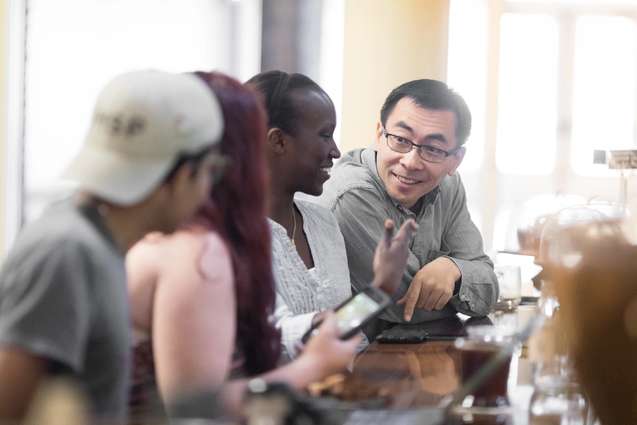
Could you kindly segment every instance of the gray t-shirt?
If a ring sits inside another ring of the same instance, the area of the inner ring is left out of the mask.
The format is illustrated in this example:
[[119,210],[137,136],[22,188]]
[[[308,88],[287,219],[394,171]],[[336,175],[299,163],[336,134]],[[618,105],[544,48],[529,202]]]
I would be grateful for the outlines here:
[[126,277],[123,257],[116,247],[94,207],[75,207],[71,202],[64,202],[49,208],[40,219],[31,224],[23,231],[0,271],[0,345],[15,346],[50,360],[50,373],[71,375],[89,396],[95,418],[116,421],[124,421],[127,413],[127,394],[130,371],[129,315],[126,288]]

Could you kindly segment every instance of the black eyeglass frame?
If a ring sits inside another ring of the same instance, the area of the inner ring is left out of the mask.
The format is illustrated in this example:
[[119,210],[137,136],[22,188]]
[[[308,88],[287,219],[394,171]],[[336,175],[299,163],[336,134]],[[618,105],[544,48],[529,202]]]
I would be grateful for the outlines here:
[[[459,146],[449,151],[444,150],[436,147],[424,144],[418,144],[413,142],[407,138],[390,133],[383,127],[382,129],[382,133],[386,140],[387,146],[393,151],[399,153],[409,153],[416,147],[419,157],[425,161],[432,163],[442,163],[450,156],[458,152],[463,146]],[[389,141],[389,136],[401,139],[410,144],[409,149],[403,152],[395,149]],[[437,153],[443,156],[438,160],[432,160],[423,156],[427,150],[430,153]]]

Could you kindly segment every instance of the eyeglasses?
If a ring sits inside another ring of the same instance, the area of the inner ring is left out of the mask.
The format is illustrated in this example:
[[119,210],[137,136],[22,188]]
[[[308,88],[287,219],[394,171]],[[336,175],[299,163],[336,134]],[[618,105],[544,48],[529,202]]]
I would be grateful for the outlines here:
[[392,150],[399,153],[408,153],[415,147],[419,156],[425,161],[433,163],[442,163],[448,156],[452,155],[460,149],[460,146],[452,150],[448,151],[443,150],[430,145],[413,143],[412,141],[403,137],[389,133],[383,127],[383,134],[386,139],[388,147]]

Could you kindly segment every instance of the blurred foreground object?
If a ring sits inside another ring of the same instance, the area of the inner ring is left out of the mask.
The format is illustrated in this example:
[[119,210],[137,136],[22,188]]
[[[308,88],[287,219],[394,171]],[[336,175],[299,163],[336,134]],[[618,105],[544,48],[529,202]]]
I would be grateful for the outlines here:
[[538,258],[542,253],[541,241],[552,236],[557,230],[576,224],[603,221],[621,221],[626,218],[627,210],[623,204],[603,201],[594,199],[590,200],[576,195],[557,194],[559,195],[541,195],[531,199],[524,203],[522,215],[516,225],[516,229],[519,252]]
[[33,402],[24,422],[25,425],[39,425],[43,424],[52,425],[87,425],[91,424],[88,406],[88,401],[79,389],[71,381],[61,378],[50,380],[41,385],[36,394]]
[[595,205],[590,204],[565,208],[545,218],[542,228],[540,241],[536,257],[536,263],[541,265],[546,269],[564,266],[573,267],[581,255],[582,246],[597,243],[610,245],[617,243],[628,244],[622,229],[623,217],[612,212],[613,206],[609,204]]
[[512,223],[516,233],[519,252],[528,255],[537,256],[544,225],[547,219],[551,216],[566,208],[576,205],[583,205],[587,202],[584,197],[566,194],[541,194],[525,201],[522,207],[518,218],[515,223]]
[[529,424],[532,425],[565,423],[571,425],[593,425],[593,421],[589,422],[589,402],[587,398],[582,392],[576,376],[568,357],[564,356],[557,356],[552,359],[537,364],[534,373],[534,391],[530,401],[529,410]]
[[[247,425],[334,425],[327,412],[314,405],[312,400],[295,391],[285,383],[280,382],[268,383],[262,379],[256,378],[249,381],[247,390],[244,399],[243,413],[245,417]],[[342,423],[342,420],[337,422]]]
[[556,270],[575,267],[581,262],[580,246],[596,243],[618,243],[627,244],[622,232],[622,221],[617,218],[611,218],[596,208],[589,206],[578,206],[563,209],[554,214],[547,216],[543,222],[540,240],[535,260],[543,269],[539,276],[536,287],[541,290],[541,294],[538,305],[540,311],[546,318],[544,325],[532,338],[529,344],[531,360],[536,363],[544,363],[552,359],[556,356],[568,356],[568,340],[561,322],[563,319],[560,310],[560,301],[557,295]]
[[637,321],[637,247],[630,245],[622,233],[617,222],[601,222],[580,224],[557,230],[544,258],[559,304],[561,324],[569,353],[574,363],[581,385],[591,401],[595,412],[604,425],[618,425],[637,424]]

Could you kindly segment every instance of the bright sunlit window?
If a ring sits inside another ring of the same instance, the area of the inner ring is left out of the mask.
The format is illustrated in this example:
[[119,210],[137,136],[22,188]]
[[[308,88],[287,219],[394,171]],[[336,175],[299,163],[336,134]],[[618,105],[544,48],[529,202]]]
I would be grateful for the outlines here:
[[448,63],[448,85],[464,97],[472,113],[472,131],[466,146],[467,150],[460,168],[460,172],[477,170],[483,161],[485,141],[485,109],[487,54],[486,6],[483,0],[458,0],[451,3],[450,10],[449,48]]
[[[593,199],[613,205],[623,202],[618,193],[617,171],[609,171],[607,165],[593,165],[593,149],[634,149],[637,145],[637,0],[450,0],[448,82],[466,96],[474,115],[474,131],[468,145],[467,157],[460,169],[466,183],[468,200],[483,220],[485,246],[489,249],[516,249],[515,228],[529,199],[537,199],[539,203],[556,198],[586,203]],[[481,152],[472,151],[478,145]]]
[[[243,57],[260,57],[260,15],[247,13],[242,9],[258,3],[250,0],[241,2],[198,0],[183,1],[127,0],[31,0],[28,5],[27,38],[25,133],[25,150],[24,159],[26,202],[25,208],[27,217],[31,217],[60,190],[65,191],[55,181],[81,144],[90,119],[93,104],[101,87],[116,74],[142,68],[154,68],[178,72],[197,70],[220,70],[242,78],[258,72],[258,61],[245,73],[241,61]],[[244,16],[254,16],[254,22],[245,22]],[[253,51],[246,55],[245,49]]]
[[637,93],[635,84],[637,76],[636,56],[637,48],[636,39],[637,35],[635,21],[624,17],[598,16],[585,16],[577,19],[575,37],[575,64],[573,110],[573,119],[571,153],[574,170],[580,174],[610,174],[606,168],[593,165],[592,160],[593,149],[626,149],[634,146],[636,109],[635,104]]
[[499,100],[496,160],[498,170],[503,173],[520,174],[548,174],[553,170],[555,162],[557,111],[557,50],[558,36],[556,20],[550,15],[504,14],[501,19]]

